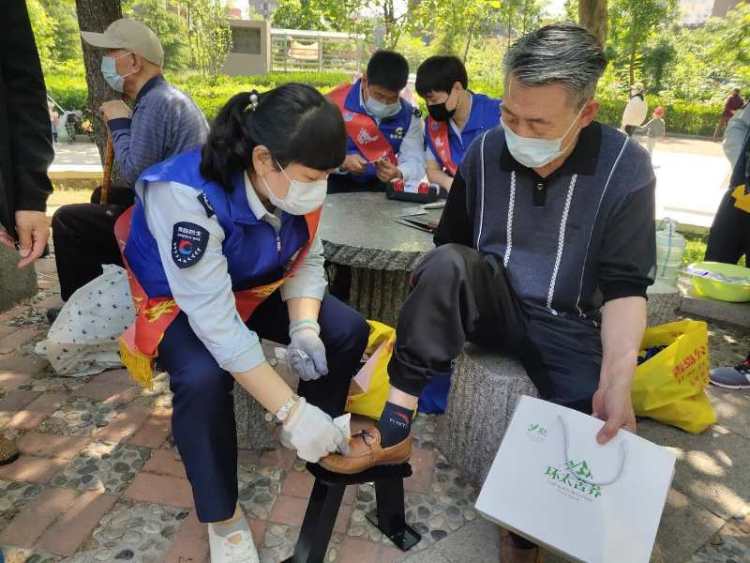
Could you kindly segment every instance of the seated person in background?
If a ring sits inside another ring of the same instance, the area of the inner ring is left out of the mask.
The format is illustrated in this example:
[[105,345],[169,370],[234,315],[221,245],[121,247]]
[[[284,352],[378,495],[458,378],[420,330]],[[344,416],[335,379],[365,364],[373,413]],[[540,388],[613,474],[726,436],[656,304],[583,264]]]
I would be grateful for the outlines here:
[[398,95],[406,85],[409,72],[408,63],[402,55],[391,51],[381,50],[375,52],[368,63],[366,74],[353,84],[345,84],[338,87],[329,94],[329,99],[339,107],[343,115],[347,131],[347,157],[337,173],[329,176],[328,193],[336,193],[358,191],[385,191],[387,183],[402,181],[408,185],[418,183],[425,175],[421,116],[419,110]]
[[[624,427],[634,432],[636,423],[631,400],[631,384],[646,323],[646,289],[653,281],[655,266],[655,177],[646,151],[622,133],[595,121],[599,106],[595,98],[596,86],[608,63],[597,38],[584,29],[570,23],[544,27],[521,38],[505,55],[505,88],[501,126],[485,132],[469,149],[457,173],[434,240],[439,247],[424,256],[412,275],[411,288],[399,315],[396,341],[388,368],[392,388],[378,424],[351,438],[348,455],[332,455],[321,460],[322,467],[342,473],[356,473],[374,465],[404,462],[411,455],[410,421],[421,393],[434,374],[448,371],[467,340],[519,357],[542,398],[607,420],[597,438],[603,444]],[[503,561],[533,562],[538,552],[533,544],[516,537],[504,543]]]
[[[94,191],[91,204],[64,205],[53,215],[52,226],[56,262],[61,288],[61,297],[65,301],[80,287],[102,274],[102,264],[122,264],[113,229],[116,218],[135,201],[132,187],[139,175],[150,166],[204,142],[209,131],[206,119],[190,97],[170,85],[162,75],[164,53],[159,39],[147,26],[134,20],[124,18],[114,22],[102,33],[82,32],[83,40],[93,46],[107,50],[101,64],[101,70],[108,85],[135,103],[133,111],[120,99],[102,103],[101,111],[111,133],[114,150],[114,160],[120,178],[128,187],[111,191],[108,205],[99,205],[99,190]],[[49,310],[48,315],[52,321],[56,316],[57,310]]]
[[425,153],[427,177],[431,183],[437,184],[446,191],[450,190],[454,177],[466,150],[473,140],[483,132],[498,126],[500,119],[501,101],[468,91],[468,78],[466,68],[459,58],[454,56],[434,56],[425,60],[417,70],[415,86],[418,94],[425,99],[429,115],[426,119],[425,136]]
[[[736,112],[727,127],[724,144],[724,150],[733,168],[729,191],[725,193],[713,222],[709,236],[705,260],[735,264],[744,256],[746,265],[750,266],[750,105],[745,108]],[[750,353],[745,361],[735,366],[718,367],[711,370],[710,381],[717,386],[733,389],[750,389]]]

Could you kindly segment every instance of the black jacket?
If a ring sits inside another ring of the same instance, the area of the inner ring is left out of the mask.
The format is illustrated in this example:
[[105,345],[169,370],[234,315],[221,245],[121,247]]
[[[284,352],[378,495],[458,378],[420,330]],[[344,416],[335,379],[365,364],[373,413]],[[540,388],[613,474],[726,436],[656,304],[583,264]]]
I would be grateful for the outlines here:
[[2,16],[0,20],[0,223],[15,237],[14,213],[20,210],[45,211],[47,199],[53,188],[46,172],[54,156],[45,84],[25,1],[21,0],[3,0]]

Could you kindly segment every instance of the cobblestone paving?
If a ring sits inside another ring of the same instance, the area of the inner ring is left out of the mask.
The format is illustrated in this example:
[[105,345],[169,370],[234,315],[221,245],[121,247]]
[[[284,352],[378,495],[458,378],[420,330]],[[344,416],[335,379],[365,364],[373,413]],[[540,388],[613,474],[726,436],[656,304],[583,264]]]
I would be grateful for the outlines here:
[[[190,489],[169,432],[171,398],[166,375],[158,376],[154,390],[142,391],[113,373],[77,378],[55,376],[46,363],[33,355],[34,343],[43,337],[47,325],[43,310],[56,300],[57,288],[49,258],[40,265],[40,295],[0,316],[0,350],[13,337],[12,351],[0,355],[0,431],[18,441],[23,454],[17,462],[0,468],[0,547],[9,563],[40,563],[113,561],[195,563],[208,561],[205,528],[196,521]],[[313,482],[302,462],[281,448],[261,455],[241,450],[238,471],[239,501],[250,522],[263,563],[277,563],[292,554]],[[420,415],[415,422],[415,446],[420,456],[418,475],[406,481],[406,514],[408,522],[424,536],[415,551],[426,551],[481,517],[473,508],[476,492],[435,448],[436,418]],[[689,506],[712,531],[699,541],[684,560],[694,563],[737,563],[750,560],[750,533],[747,480],[727,479],[720,489],[740,511],[729,516],[714,513],[708,500],[683,489]],[[375,506],[374,485],[349,486],[325,559],[326,563],[368,563],[398,561],[403,557],[365,518]],[[750,394],[710,391],[720,414],[721,436],[730,436],[734,443],[750,449]],[[750,349],[750,335],[731,328],[711,326],[710,341],[712,365],[737,363]],[[671,528],[661,543],[681,543],[686,534],[698,538],[687,524]],[[690,437],[684,439],[688,449],[699,439]],[[736,452],[722,451],[731,462]]]

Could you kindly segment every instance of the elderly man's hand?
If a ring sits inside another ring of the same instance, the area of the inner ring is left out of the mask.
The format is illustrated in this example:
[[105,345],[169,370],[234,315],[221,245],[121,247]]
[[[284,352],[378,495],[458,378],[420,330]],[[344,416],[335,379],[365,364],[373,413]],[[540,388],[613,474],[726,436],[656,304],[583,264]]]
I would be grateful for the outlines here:
[[31,264],[42,255],[49,238],[49,220],[44,212],[36,211],[17,211],[15,215],[16,223],[16,230],[18,234],[19,252],[21,259],[18,264],[18,268],[23,268]]
[[621,378],[608,383],[603,381],[594,395],[593,400],[593,416],[604,420],[605,424],[597,436],[597,443],[604,444],[613,438],[621,428],[636,433],[636,421],[631,398],[631,384],[629,379]]
[[114,100],[105,102],[100,106],[100,110],[104,117],[105,121],[121,118],[130,118],[132,114],[131,108],[121,100]]
[[379,180],[386,183],[398,179],[402,178],[402,174],[399,168],[393,164],[388,160],[384,158],[375,163],[377,176]]

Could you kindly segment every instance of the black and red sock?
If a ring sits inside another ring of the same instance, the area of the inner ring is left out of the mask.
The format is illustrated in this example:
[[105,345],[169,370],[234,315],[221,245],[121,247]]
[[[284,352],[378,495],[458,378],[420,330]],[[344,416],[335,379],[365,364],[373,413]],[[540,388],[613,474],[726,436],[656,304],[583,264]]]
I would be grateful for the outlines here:
[[389,447],[402,441],[408,437],[410,433],[413,411],[390,402],[387,402],[382,413],[377,425],[381,435],[381,447]]

